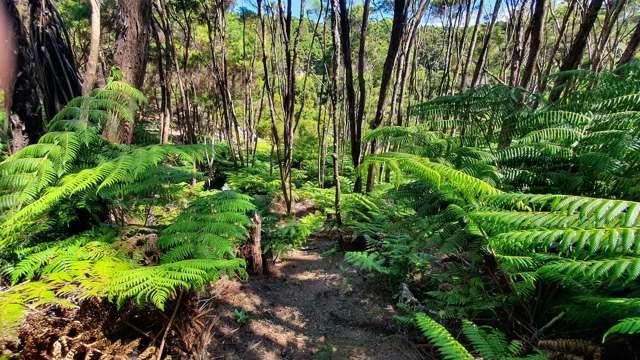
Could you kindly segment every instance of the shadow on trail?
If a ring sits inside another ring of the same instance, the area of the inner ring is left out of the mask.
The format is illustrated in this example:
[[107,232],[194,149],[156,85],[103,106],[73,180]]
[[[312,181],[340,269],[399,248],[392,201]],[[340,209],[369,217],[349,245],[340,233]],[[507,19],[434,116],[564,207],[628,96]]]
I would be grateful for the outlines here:
[[[208,352],[218,359],[407,359],[411,360],[424,358],[413,344],[394,331],[393,318],[393,309],[374,288],[355,273],[342,269],[342,256],[338,254],[322,256],[322,252],[329,247],[330,243],[315,242],[308,249],[293,251],[277,265],[280,273],[278,277],[252,277],[246,282],[222,280],[216,285],[212,299],[216,305],[216,325],[213,330],[215,339]],[[248,320],[242,324],[238,323],[234,309],[248,314]]]

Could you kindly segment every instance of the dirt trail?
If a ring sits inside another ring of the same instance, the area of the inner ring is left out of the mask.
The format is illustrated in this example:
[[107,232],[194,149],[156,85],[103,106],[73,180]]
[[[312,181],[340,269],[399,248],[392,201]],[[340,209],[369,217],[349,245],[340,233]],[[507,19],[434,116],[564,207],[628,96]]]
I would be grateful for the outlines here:
[[[252,277],[248,282],[222,281],[216,286],[214,297],[219,318],[213,334],[215,338],[209,351],[213,358],[228,359],[418,359],[423,358],[414,345],[395,332],[393,322],[393,309],[385,299],[371,290],[372,284],[357,274],[344,268],[341,254],[327,254],[333,243],[314,241],[305,249],[293,251],[278,266],[280,277]],[[236,309],[246,312],[249,317],[241,326],[237,321]]]

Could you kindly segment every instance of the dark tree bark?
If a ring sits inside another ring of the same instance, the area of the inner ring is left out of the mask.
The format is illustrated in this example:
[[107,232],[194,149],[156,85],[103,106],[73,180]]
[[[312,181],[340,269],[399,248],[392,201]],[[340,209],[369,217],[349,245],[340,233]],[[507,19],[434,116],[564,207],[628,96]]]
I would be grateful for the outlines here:
[[626,4],[626,0],[618,0],[608,10],[606,14],[597,44],[594,48],[594,52],[592,58],[592,71],[599,71],[603,58],[603,54],[604,52],[613,28],[618,18],[620,13]]
[[[353,167],[357,167],[360,163],[361,157],[361,125],[356,118],[356,97],[353,76],[350,31],[350,20],[349,11],[346,4],[346,0],[339,0],[340,42],[345,75],[344,82],[346,96],[347,114],[351,144],[351,155]],[[361,31],[366,31],[368,20],[368,0],[366,0],[363,16],[363,21]],[[362,74],[364,77],[364,52],[361,50],[358,63],[358,73],[360,76],[360,66],[362,66]],[[354,191],[360,192],[362,182],[360,176],[356,180]],[[360,49],[364,49],[365,45],[365,36],[361,36],[360,43]]]
[[66,28],[63,21],[51,0],[29,0],[30,10],[30,33],[33,59],[29,59],[35,62],[35,67],[38,78],[38,82],[43,98],[43,102],[46,115],[49,120],[55,116],[71,99],[81,95],[81,88],[78,73]]
[[627,64],[631,60],[632,60],[640,44],[640,18],[637,23],[634,31],[631,36],[623,53],[616,66],[621,66]]
[[[39,99],[37,77],[32,49],[25,25],[29,22],[22,20],[13,0],[4,0],[3,6],[7,16],[9,31],[13,33],[15,48],[15,79],[7,79],[7,91],[5,103],[10,112],[6,115],[10,120],[12,115],[16,115],[20,119],[13,121],[4,121],[6,126],[3,130],[6,136],[14,130],[8,128],[9,124],[16,121],[21,123],[30,143],[36,143],[44,132],[44,123],[42,117],[42,109],[39,101],[33,101]],[[13,69],[6,69],[12,72]]]
[[479,7],[475,23],[474,29],[472,33],[472,37],[471,42],[462,71],[460,89],[462,92],[466,87],[466,82],[468,67],[471,62],[477,41],[477,35],[481,26],[481,22],[483,11],[484,0],[480,0]]
[[[143,86],[146,72],[146,68],[148,56],[149,34],[151,30],[151,0],[118,0],[117,10],[119,15],[117,21],[116,28],[117,32],[113,58],[113,62],[121,69],[124,81],[139,89]],[[112,140],[119,140],[125,143],[133,142],[134,124],[130,123],[125,123],[122,132],[118,139],[112,137]]]
[[[392,75],[397,53],[400,47],[403,34],[406,26],[407,18],[407,2],[404,0],[396,0],[394,3],[394,13],[392,27],[388,50],[383,68],[383,73],[381,81],[378,100],[375,117],[371,125],[371,129],[375,129],[381,126],[383,120],[385,104],[386,104],[387,92]],[[375,171],[373,165],[368,168],[367,189],[368,193],[373,190],[375,178]],[[371,153],[374,154],[376,150],[376,142],[372,140],[371,149]]]
[[[588,39],[590,33],[597,18],[599,11],[603,4],[603,0],[592,0],[570,48],[560,68],[560,72],[576,69],[579,65],[583,55]],[[555,87],[552,91],[550,97],[550,101],[557,101],[562,93],[564,84],[566,83],[567,79],[566,77],[559,77],[555,83]]]
[[531,38],[528,57],[520,84],[520,86],[526,89],[530,83],[540,48],[542,35],[543,26],[545,15],[545,0],[535,0],[535,5],[534,12],[532,16],[530,28],[531,28]]
[[483,40],[483,45],[477,61],[472,80],[470,87],[474,88],[479,80],[481,74],[484,66],[486,55],[488,51],[490,41],[492,34],[501,6],[502,0],[496,0],[493,11],[491,19]]
[[150,0],[118,0],[117,9],[119,15],[116,26],[117,32],[114,50],[113,61],[122,71],[124,81],[139,89],[143,86],[146,70],[148,54],[149,37],[151,20],[151,4]]
[[[362,133],[362,125],[364,121],[364,116],[366,104],[365,62],[365,46],[366,36],[369,18],[370,0],[365,0],[363,11],[362,24],[360,31],[360,40],[358,58],[358,80],[359,92],[358,109],[355,122],[357,133],[355,137],[352,134],[352,148],[357,147],[357,153],[352,155],[352,160],[357,158],[357,163],[353,163],[354,167],[359,165],[361,160],[362,144],[361,145]],[[362,185],[362,177],[357,177],[355,184],[355,191],[360,192]]]
[[570,0],[568,6],[557,34],[557,39],[551,51],[548,55],[548,62],[542,74],[538,80],[538,92],[543,92],[547,85],[547,79],[551,71],[554,62],[555,56],[563,40],[565,32],[569,23],[569,19],[570,19],[577,2],[577,0]]

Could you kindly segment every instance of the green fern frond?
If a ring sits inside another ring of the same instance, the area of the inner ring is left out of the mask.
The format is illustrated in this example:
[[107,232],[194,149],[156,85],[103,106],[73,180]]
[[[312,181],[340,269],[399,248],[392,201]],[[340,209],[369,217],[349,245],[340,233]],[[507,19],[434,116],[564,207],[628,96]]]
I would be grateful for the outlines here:
[[498,331],[492,329],[490,333],[467,320],[463,320],[462,330],[465,336],[472,344],[474,349],[482,358],[491,360],[499,360],[515,354],[510,354],[509,344],[506,335]]
[[604,228],[574,229],[552,229],[512,231],[499,234],[491,238],[489,243],[491,247],[499,252],[504,252],[508,254],[519,254],[525,251],[553,251],[561,254],[586,255],[602,254],[617,255],[640,255],[640,241],[636,241],[636,236],[640,236],[640,227],[624,228]]
[[445,184],[469,199],[499,194],[501,191],[481,180],[464,173],[449,166],[438,163],[432,162],[427,159],[417,156],[403,153],[386,153],[379,155],[368,155],[358,169],[362,174],[368,166],[383,163],[387,165],[395,174],[397,183],[401,179],[402,171],[406,171],[426,182],[427,182],[437,189]]
[[384,258],[379,258],[377,254],[373,253],[363,252],[347,252],[344,257],[345,261],[359,268],[368,272],[374,272],[384,274],[388,273],[389,269],[384,266]]
[[606,341],[609,336],[615,334],[622,334],[631,335],[640,333],[640,317],[633,317],[631,318],[627,318],[621,321],[617,324],[612,327],[605,333],[603,337],[603,341]]
[[415,317],[417,325],[422,333],[437,350],[442,355],[443,359],[450,360],[473,360],[474,358],[444,327],[423,313],[417,313]]
[[555,128],[551,127],[531,132],[518,140],[520,144],[531,144],[549,142],[559,144],[571,145],[581,139],[583,136],[582,132],[578,130],[569,128]]
[[598,281],[606,281],[612,284],[618,282],[622,282],[627,285],[640,277],[640,258],[633,258],[625,257],[623,258],[617,258],[593,260],[563,260],[552,262],[541,267],[537,272],[542,276],[554,280],[562,280],[566,277],[570,277],[576,280],[589,282]]

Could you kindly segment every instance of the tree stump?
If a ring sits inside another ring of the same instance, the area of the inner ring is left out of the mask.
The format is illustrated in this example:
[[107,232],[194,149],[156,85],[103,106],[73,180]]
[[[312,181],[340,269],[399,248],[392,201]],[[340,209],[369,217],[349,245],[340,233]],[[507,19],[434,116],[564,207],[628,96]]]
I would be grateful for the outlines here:
[[253,272],[260,275],[263,274],[263,264],[261,242],[261,228],[262,220],[259,214],[256,211],[252,219],[253,227],[251,235],[251,254],[252,258]]

